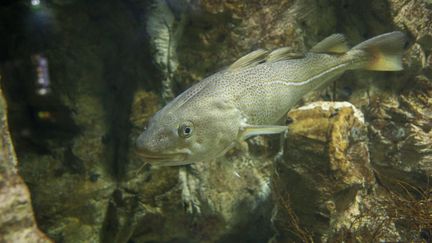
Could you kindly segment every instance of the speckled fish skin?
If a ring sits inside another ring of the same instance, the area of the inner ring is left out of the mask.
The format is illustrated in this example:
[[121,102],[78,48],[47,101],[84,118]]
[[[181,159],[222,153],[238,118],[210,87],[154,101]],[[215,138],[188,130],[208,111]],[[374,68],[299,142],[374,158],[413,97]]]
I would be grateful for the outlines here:
[[285,131],[286,127],[277,124],[286,113],[307,93],[313,90],[324,86],[347,70],[362,69],[389,71],[402,70],[401,57],[407,45],[407,39],[404,33],[398,32],[390,32],[363,42],[349,50],[342,35],[333,35],[318,44],[309,52],[304,55],[293,55],[281,49],[271,52],[260,50],[251,53],[240,59],[226,69],[210,76],[191,87],[168,104],[151,119],[147,128],[137,139],[137,151],[146,161],[158,165],[181,165],[215,158],[223,154],[230,148],[239,141],[254,135],[279,133]]

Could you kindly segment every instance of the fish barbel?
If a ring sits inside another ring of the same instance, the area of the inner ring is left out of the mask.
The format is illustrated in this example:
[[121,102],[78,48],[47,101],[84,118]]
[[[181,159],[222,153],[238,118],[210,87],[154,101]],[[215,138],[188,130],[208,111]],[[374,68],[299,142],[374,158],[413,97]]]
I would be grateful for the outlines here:
[[178,96],[159,111],[149,121],[148,126],[136,140],[137,152],[147,161],[156,165],[182,165],[212,159],[222,155],[235,144],[252,136],[285,132],[288,128],[278,123],[294,105],[307,93],[318,88],[322,88],[348,70],[361,69],[383,71],[402,71],[402,55],[409,44],[407,36],[403,33],[397,31],[380,35],[365,41],[349,49],[342,34],[334,34],[321,41],[305,54],[292,54],[288,48],[282,48],[270,51],[260,49],[252,52],[239,59],[227,68],[200,81]]

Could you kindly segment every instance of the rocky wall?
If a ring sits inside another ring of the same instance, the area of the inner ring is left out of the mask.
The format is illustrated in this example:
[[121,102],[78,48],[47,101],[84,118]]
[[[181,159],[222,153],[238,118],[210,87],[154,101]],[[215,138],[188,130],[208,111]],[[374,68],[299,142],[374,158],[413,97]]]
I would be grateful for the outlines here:
[[[0,55],[2,82],[9,107],[10,130],[17,153],[19,171],[30,190],[38,224],[47,235],[59,242],[236,242],[297,241],[336,242],[344,240],[355,242],[429,240],[431,234],[430,199],[428,179],[431,175],[432,153],[431,109],[432,105],[431,29],[432,7],[430,1],[415,0],[359,1],[350,0],[264,1],[231,1],[215,0],[165,1],[172,17],[170,27],[183,29],[167,40],[175,41],[175,65],[160,57],[162,45],[152,45],[153,36],[146,30],[152,1],[110,1],[110,5],[98,1],[46,1],[40,8],[31,8],[27,5],[6,5],[1,7],[2,24],[15,21],[10,13],[19,13],[23,19],[31,19],[31,26],[23,20],[18,31],[11,25],[0,29],[6,38],[1,43],[9,47],[6,56]],[[228,65],[237,58],[255,49],[288,46],[295,52],[303,52],[325,37],[336,32],[344,33],[353,45],[367,38],[394,30],[402,30],[412,37],[412,46],[404,57],[404,71],[396,73],[349,72],[326,89],[306,96],[287,118],[291,123],[283,160],[274,161],[279,143],[278,138],[268,137],[250,139],[241,150],[234,150],[219,159],[185,167],[150,168],[134,152],[134,141],[146,122],[173,94],[177,94],[204,77]],[[42,51],[50,62],[52,94],[42,97],[35,95],[30,57]]]
[[0,242],[35,242],[39,243],[52,242],[47,236],[38,229],[35,219],[29,192],[27,186],[17,172],[17,161],[13,144],[10,135],[7,117],[7,106],[1,88],[0,91],[0,166]]

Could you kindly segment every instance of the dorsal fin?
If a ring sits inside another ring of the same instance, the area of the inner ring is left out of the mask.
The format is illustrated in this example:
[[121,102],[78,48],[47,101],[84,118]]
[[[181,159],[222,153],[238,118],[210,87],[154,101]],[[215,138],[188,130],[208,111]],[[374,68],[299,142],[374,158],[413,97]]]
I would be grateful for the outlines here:
[[347,44],[345,36],[342,34],[334,34],[326,38],[317,44],[310,50],[311,52],[320,53],[332,53],[341,54],[346,53],[349,49],[348,45]]
[[266,59],[267,62],[275,62],[283,60],[294,59],[303,58],[305,54],[301,53],[295,52],[289,47],[283,47],[274,50],[270,53],[268,55]]
[[239,69],[239,68],[250,67],[257,65],[262,62],[265,61],[268,54],[268,51],[263,49],[258,49],[240,58],[232,64],[229,66],[228,70]]

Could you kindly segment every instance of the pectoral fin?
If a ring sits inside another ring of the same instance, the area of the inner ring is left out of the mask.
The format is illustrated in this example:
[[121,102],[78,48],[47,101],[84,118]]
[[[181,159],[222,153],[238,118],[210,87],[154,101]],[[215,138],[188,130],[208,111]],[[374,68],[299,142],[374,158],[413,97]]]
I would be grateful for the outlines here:
[[244,140],[248,138],[253,136],[260,135],[277,134],[285,132],[288,128],[287,126],[280,126],[268,125],[270,126],[264,125],[248,125],[241,128],[239,134],[239,138],[240,140]]

